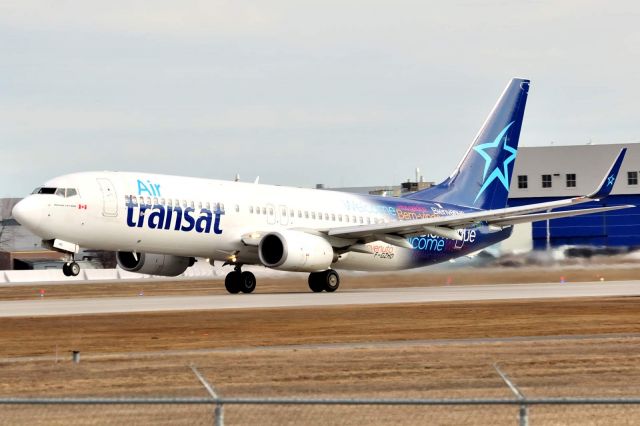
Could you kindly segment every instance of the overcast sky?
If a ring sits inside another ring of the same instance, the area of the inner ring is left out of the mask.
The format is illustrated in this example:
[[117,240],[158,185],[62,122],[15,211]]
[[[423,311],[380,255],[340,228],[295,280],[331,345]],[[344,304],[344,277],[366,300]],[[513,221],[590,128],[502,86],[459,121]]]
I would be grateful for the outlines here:
[[267,1],[5,0],[0,3],[0,135],[1,141],[0,196],[22,196],[48,178],[70,172],[89,170],[130,170],[231,179],[239,172],[242,180],[252,180],[259,174],[263,183],[310,186],[320,182],[330,186],[396,184],[412,176],[418,166],[427,180],[441,180],[455,167],[510,77],[531,78],[532,82],[520,144],[527,145],[640,142],[640,2],[552,1]]

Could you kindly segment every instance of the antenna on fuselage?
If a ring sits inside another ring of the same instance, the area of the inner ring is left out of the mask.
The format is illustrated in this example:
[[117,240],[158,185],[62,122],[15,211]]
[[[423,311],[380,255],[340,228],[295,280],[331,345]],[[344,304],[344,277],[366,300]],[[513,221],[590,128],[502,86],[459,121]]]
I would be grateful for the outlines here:
[[237,173],[235,176],[234,180],[235,182],[239,182],[240,180],[240,175]]
[[259,184],[260,176],[257,176],[255,180],[254,179],[254,184]]

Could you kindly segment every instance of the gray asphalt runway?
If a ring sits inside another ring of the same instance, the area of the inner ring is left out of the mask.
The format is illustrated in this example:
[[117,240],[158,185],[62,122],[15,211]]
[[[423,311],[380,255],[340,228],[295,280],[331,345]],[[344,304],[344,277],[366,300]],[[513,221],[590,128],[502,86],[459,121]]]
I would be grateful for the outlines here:
[[162,296],[152,297],[144,296],[134,297],[75,299],[45,299],[0,302],[0,317],[52,316],[86,314],[197,310],[246,309],[294,307],[305,307],[415,303],[492,300],[577,297],[640,296],[640,281],[620,281],[612,282],[517,284],[460,286],[339,291],[335,293],[299,293],[199,296]]

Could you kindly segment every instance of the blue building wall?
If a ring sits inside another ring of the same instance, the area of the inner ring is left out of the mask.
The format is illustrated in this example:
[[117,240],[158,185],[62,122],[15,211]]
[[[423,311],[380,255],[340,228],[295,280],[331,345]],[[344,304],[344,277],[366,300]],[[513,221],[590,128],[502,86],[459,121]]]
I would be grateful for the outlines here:
[[[581,245],[640,248],[640,207],[635,207],[626,209],[603,213],[549,220],[551,247],[566,245]],[[640,193],[636,195],[611,195],[601,202],[592,202],[581,204],[577,207],[582,208],[628,204],[640,206]],[[547,242],[547,221],[541,221],[532,223],[533,249],[545,249]],[[563,197],[541,197],[539,198],[519,198],[509,199],[509,206],[519,206],[527,204],[546,202],[561,199]],[[572,208],[556,210],[571,210]]]

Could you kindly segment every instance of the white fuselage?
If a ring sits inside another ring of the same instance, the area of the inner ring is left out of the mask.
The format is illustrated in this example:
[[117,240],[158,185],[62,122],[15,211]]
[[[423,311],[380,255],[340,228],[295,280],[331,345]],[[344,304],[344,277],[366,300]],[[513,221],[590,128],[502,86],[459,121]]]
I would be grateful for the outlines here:
[[[371,197],[332,191],[140,173],[116,172],[87,172],[62,176],[48,181],[44,187],[76,189],[77,194],[66,197],[54,194],[33,194],[24,200],[43,212],[31,223],[26,225],[45,240],[59,239],[92,249],[157,253],[207,258],[211,260],[226,261],[233,255],[238,263],[259,264],[257,249],[243,243],[243,237],[275,231],[299,229],[309,232],[320,231],[336,227],[390,222],[397,219]],[[338,256],[332,266],[342,269],[369,270],[392,270],[412,267],[411,262],[411,250],[377,241],[368,244],[370,253],[349,252]],[[160,208],[140,208],[141,204]]]

